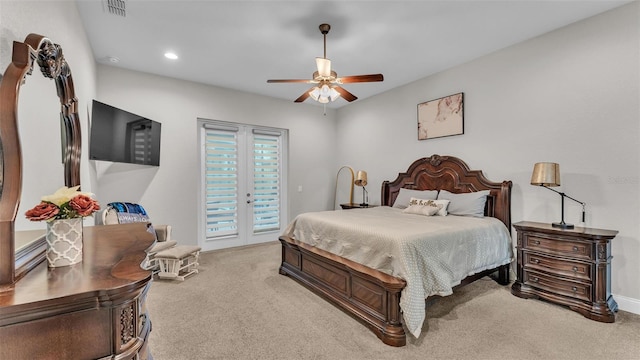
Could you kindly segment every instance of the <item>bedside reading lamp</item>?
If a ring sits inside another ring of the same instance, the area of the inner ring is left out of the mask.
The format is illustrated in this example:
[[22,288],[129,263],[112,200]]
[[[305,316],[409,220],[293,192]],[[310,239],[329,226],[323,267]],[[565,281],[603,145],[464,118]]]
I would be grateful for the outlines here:
[[555,163],[544,162],[542,163],[535,163],[531,179],[531,185],[536,185],[544,187],[559,194],[561,197],[561,222],[557,223],[552,223],[552,226],[557,228],[570,229],[574,228],[574,225],[565,223],[564,220],[564,198],[566,197],[581,204],[583,208],[582,215],[582,222],[585,222],[585,209],[586,203],[577,200],[569,196],[562,192],[556,191],[550,187],[560,186],[560,175],[559,164]]
[[[358,171],[356,177],[355,181],[355,185],[360,186],[363,188],[363,196],[362,200],[363,202],[359,205],[365,207],[369,205],[367,203],[368,199],[368,192],[367,192],[365,187],[367,184],[367,175],[366,171]],[[367,195],[365,199],[365,194]]]
[[340,177],[340,172],[344,169],[348,169],[350,173],[351,177],[350,178],[350,183],[349,204],[353,203],[354,178],[354,172],[352,168],[348,166],[345,165],[340,168],[337,173],[336,178],[336,184],[334,194],[334,210],[336,206],[336,201],[338,185],[339,175]]

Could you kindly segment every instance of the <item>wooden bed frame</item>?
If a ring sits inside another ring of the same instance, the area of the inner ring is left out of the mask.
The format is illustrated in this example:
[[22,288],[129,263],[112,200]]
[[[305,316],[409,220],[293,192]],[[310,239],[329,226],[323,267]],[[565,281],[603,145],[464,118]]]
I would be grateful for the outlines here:
[[[397,278],[285,236],[279,238],[282,245],[282,262],[279,272],[284,275],[288,275],[343,310],[368,327],[386,344],[393,346],[405,346],[406,336],[402,323],[401,310],[399,306],[401,292],[406,283],[403,279]],[[401,188],[424,190],[445,190],[455,193],[460,193],[490,190],[485,209],[485,215],[498,218],[511,230],[510,202],[512,181],[494,182],[487,180],[480,170],[470,170],[464,161],[456,157],[433,155],[415,161],[408,169],[406,173],[400,173],[393,182],[384,181],[382,185],[381,205],[392,206]],[[456,288],[493,273],[498,272],[497,281],[503,285],[509,284],[509,264],[466,277]]]

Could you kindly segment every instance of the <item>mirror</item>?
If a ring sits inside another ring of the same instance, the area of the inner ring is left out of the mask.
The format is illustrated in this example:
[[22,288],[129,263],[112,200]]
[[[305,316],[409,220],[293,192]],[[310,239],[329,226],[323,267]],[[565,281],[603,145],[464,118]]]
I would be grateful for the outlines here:
[[27,240],[21,236],[16,238],[15,223],[22,190],[22,152],[18,130],[18,104],[20,86],[27,81],[27,75],[31,75],[35,61],[44,76],[54,80],[61,106],[60,119],[62,126],[62,144],[64,168],[64,182],[67,187],[80,185],[80,170],[81,134],[74,87],[70,69],[64,58],[61,47],[43,36],[29,33],[24,42],[14,42],[11,61],[0,81],[0,176],[0,287],[12,284],[44,259],[44,237],[34,242],[28,239],[34,233],[24,232],[19,235],[25,235]]

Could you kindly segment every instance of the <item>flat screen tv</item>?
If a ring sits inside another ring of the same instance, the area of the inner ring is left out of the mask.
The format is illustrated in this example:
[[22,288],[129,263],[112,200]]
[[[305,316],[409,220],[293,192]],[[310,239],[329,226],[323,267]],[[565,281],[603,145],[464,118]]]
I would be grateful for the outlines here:
[[90,138],[89,159],[96,160],[147,165],[159,166],[160,156],[161,123],[160,123],[97,101],[93,99]]

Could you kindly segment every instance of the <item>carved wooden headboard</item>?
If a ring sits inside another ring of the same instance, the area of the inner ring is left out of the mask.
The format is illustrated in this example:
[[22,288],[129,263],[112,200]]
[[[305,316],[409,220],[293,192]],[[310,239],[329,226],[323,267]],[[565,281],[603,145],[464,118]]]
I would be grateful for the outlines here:
[[485,215],[497,218],[503,222],[511,232],[511,181],[495,182],[489,181],[480,170],[471,170],[465,162],[457,157],[449,156],[432,155],[431,157],[421,158],[412,163],[406,172],[398,174],[397,178],[392,181],[384,181],[382,187],[381,202],[383,206],[392,206],[401,188],[420,190],[446,190],[453,193],[460,193],[490,190],[485,209]]
[[22,182],[22,157],[18,127],[18,119],[17,112],[20,86],[26,81],[26,76],[32,74],[34,62],[38,64],[43,75],[54,80],[61,105],[60,119],[65,130],[63,136],[65,186],[70,187],[80,185],[81,132],[73,81],[70,69],[63,55],[61,47],[42,35],[30,34],[21,42],[13,41],[12,61],[8,66],[0,82],[0,236],[0,286],[12,283],[43,259],[45,255],[29,258],[21,270],[15,268],[14,224],[21,196]]

